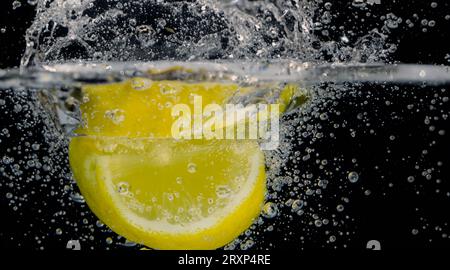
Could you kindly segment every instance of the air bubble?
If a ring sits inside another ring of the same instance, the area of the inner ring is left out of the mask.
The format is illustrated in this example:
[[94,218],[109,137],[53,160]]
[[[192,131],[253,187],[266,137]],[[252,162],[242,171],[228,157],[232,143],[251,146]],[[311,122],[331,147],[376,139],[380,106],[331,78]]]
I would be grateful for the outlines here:
[[320,219],[316,219],[314,222],[314,224],[316,227],[320,227],[324,224],[323,223]]
[[5,156],[2,158],[2,162],[5,166],[6,165],[10,164],[15,161],[14,160],[12,157]]
[[13,11],[14,10],[22,6],[21,2],[16,0],[14,2],[13,0],[12,6]]
[[303,208],[304,204],[305,203],[301,200],[296,200],[292,202],[292,211],[296,212],[302,208]]
[[22,111],[22,106],[19,104],[15,104],[13,110],[15,113],[18,113]]
[[240,247],[242,250],[246,250],[250,248],[254,245],[254,241],[252,239],[248,239],[247,241],[241,243]]
[[36,143],[33,143],[31,146],[33,150],[38,151],[40,148],[40,144]]
[[74,193],[70,195],[71,199],[75,202],[80,203],[85,203],[85,199],[84,198],[81,194],[78,193]]
[[348,179],[351,183],[355,183],[359,180],[359,176],[358,173],[354,172],[350,172],[348,175]]
[[391,29],[395,29],[398,28],[399,24],[402,20],[392,13],[388,13],[386,17],[387,18],[385,22],[386,26]]
[[263,209],[262,214],[265,218],[269,218],[270,219],[276,217],[278,213],[278,208],[276,204],[272,202],[268,202],[264,205]]
[[181,177],[177,177],[176,179],[176,183],[180,185],[183,183],[183,178]]
[[109,119],[114,123],[112,124],[118,125],[122,123],[125,119],[124,111],[120,109],[115,109],[111,110],[107,110],[105,113],[105,118]]
[[141,78],[133,78],[131,82],[131,87],[135,90],[140,91],[148,89],[151,85],[151,81],[147,79]]
[[126,195],[129,191],[130,187],[128,183],[126,182],[121,182],[117,184],[117,189],[118,193],[122,195]]
[[228,186],[221,185],[216,187],[216,195],[220,198],[225,198],[229,197],[232,191],[231,190]]
[[105,240],[106,244],[111,245],[113,243],[113,239],[111,237],[107,237]]
[[190,173],[195,173],[197,170],[197,165],[194,163],[189,163],[187,167],[187,171]]
[[333,235],[332,234],[329,238],[329,242],[332,243],[336,241],[336,237]]

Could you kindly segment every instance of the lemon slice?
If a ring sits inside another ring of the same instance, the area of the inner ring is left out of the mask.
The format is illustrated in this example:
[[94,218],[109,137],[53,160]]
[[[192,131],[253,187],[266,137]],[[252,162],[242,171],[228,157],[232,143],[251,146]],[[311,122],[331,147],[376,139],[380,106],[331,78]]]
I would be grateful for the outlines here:
[[[183,103],[193,108],[193,96],[202,96],[203,104],[216,104],[223,105],[232,99],[245,100],[250,93],[261,93],[255,89],[231,83],[192,83],[177,81],[154,81],[144,78],[135,78],[124,82],[102,85],[88,85],[83,88],[83,98],[80,107],[83,123],[76,132],[80,135],[71,139],[69,150],[70,163],[74,177],[91,210],[114,231],[132,241],[157,249],[215,249],[229,243],[250,226],[261,210],[265,193],[265,169],[264,156],[256,140],[173,140],[171,134],[171,126],[174,120],[171,114],[172,105]],[[295,87],[289,86],[279,93],[279,101],[283,111],[296,92]]]
[[192,107],[192,97],[199,94],[205,104],[223,104],[233,95],[250,91],[235,84],[201,83],[196,84],[173,81],[151,81],[141,77],[120,83],[105,85],[86,86],[83,90],[83,101],[81,108],[83,124],[76,132],[85,135],[72,138],[69,151],[70,163],[76,181],[89,206],[98,217],[113,230],[130,240],[158,249],[214,249],[227,244],[250,226],[254,218],[258,216],[264,199],[265,185],[264,157],[256,141],[242,140],[200,140],[176,141],[171,138],[171,106],[176,103],[185,103]]
[[71,165],[78,184],[90,207],[97,216],[114,231],[130,240],[158,249],[213,249],[223,246],[235,238],[251,225],[252,221],[259,213],[264,198],[265,188],[264,156],[255,142],[247,141],[184,141],[136,139],[77,137],[72,140],[70,147]]

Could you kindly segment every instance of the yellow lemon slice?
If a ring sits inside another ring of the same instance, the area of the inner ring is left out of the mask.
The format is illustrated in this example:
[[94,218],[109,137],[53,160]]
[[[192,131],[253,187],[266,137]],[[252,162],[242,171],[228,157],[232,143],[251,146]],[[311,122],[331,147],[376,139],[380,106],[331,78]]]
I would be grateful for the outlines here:
[[211,83],[191,84],[172,81],[152,81],[142,78],[136,78],[125,82],[107,85],[88,86],[83,89],[84,101],[81,107],[84,125],[76,132],[85,135],[71,139],[69,157],[74,176],[89,206],[99,218],[116,232],[133,241],[158,249],[212,249],[225,245],[247,228],[258,214],[264,197],[265,181],[263,155],[255,141],[176,141],[171,139],[170,132],[173,120],[170,113],[171,106],[176,103],[192,104],[192,96],[201,95],[204,103],[221,104],[239,89],[236,84],[219,84]]
[[259,213],[264,198],[265,186],[264,157],[257,144],[251,141],[216,140],[206,141],[187,141],[136,139],[105,137],[78,137],[72,139],[70,146],[70,160],[73,172],[82,193],[93,212],[114,231],[130,240],[158,249],[213,249],[223,246],[235,238],[251,225],[252,221]]
[[[209,82],[191,83],[176,81],[153,81],[143,78],[136,78],[123,82],[104,85],[90,85],[83,88],[83,101],[80,107],[84,124],[75,132],[84,135],[71,138],[69,150],[70,163],[75,179],[91,210],[114,231],[132,241],[157,249],[214,249],[229,243],[250,226],[259,213],[263,204],[265,191],[265,171],[264,156],[256,140],[174,140],[171,136],[171,126],[174,120],[171,115],[171,109],[174,104],[184,103],[193,108],[193,96],[201,96],[204,104],[224,104],[233,97],[247,94],[255,89],[240,87],[236,84],[214,83]],[[284,109],[294,92],[292,87],[286,87],[279,97]]]

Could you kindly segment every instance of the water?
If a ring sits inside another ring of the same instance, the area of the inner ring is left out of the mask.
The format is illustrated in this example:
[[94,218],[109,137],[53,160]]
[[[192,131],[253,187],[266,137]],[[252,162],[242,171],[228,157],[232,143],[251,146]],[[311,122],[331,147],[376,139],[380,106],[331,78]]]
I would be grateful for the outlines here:
[[[269,245],[284,246],[273,236],[275,232],[283,234],[293,230],[297,231],[295,241],[301,247],[307,247],[316,235],[328,235],[321,245],[328,247],[340,246],[351,241],[351,236],[340,235],[356,221],[347,218],[350,213],[351,198],[360,194],[369,199],[373,196],[391,192],[397,184],[404,190],[419,192],[423,181],[436,182],[434,191],[445,198],[449,191],[439,187],[443,166],[448,161],[440,154],[430,155],[446,145],[449,105],[447,68],[415,65],[382,65],[318,66],[290,61],[267,64],[234,61],[230,63],[204,62],[176,63],[194,69],[202,70],[201,77],[195,74],[165,74],[173,79],[194,80],[199,78],[222,81],[229,80],[245,85],[271,82],[297,83],[309,98],[307,102],[291,107],[281,122],[281,145],[276,151],[265,151],[268,176],[268,192],[263,213],[250,230],[227,248],[263,248]],[[110,247],[127,247],[122,242],[113,241],[106,227],[95,226],[96,220],[88,208],[71,175],[67,160],[68,137],[80,121],[76,111],[79,88],[82,84],[113,82],[136,76],[145,75],[155,80],[146,70],[171,66],[173,62],[121,63],[87,63],[46,65],[41,69],[28,72],[22,75],[16,70],[5,71],[0,80],[2,98],[3,123],[12,123],[4,126],[0,142],[3,146],[2,172],[6,181],[2,184],[7,190],[5,197],[13,211],[20,211],[33,202],[33,197],[44,194],[46,198],[40,208],[41,215],[52,214],[47,219],[55,221],[48,225],[49,231],[53,232],[68,222],[73,225],[71,235],[79,235],[85,245],[93,248],[98,241],[110,243]],[[400,149],[411,144],[420,145],[419,152],[406,152]],[[53,214],[45,212],[47,200],[55,204],[51,209],[61,209]],[[403,164],[404,172],[396,172],[391,164]],[[69,236],[51,233],[53,241]],[[86,223],[75,219],[80,215],[88,218]],[[251,247],[246,246],[247,241],[253,241]],[[193,165],[185,169],[194,172]],[[390,180],[397,177],[400,183]]]
[[[281,121],[281,145],[279,149],[265,152],[268,175],[268,192],[263,213],[248,230],[224,248],[229,249],[263,249],[293,245],[303,249],[312,246],[335,248],[351,246],[354,235],[359,233],[356,228],[358,214],[352,207],[352,202],[362,197],[369,202],[373,196],[387,197],[391,195],[414,197],[418,202],[429,193],[445,201],[450,195],[450,188],[442,183],[449,157],[443,151],[448,148],[448,126],[450,79],[448,66],[392,65],[382,63],[396,50],[396,44],[389,43],[389,34],[407,21],[389,13],[378,20],[383,26],[358,36],[340,35],[337,40],[323,40],[340,27],[333,22],[332,1],[316,4],[305,1],[196,1],[185,3],[174,1],[55,1],[37,1],[37,16],[27,33],[27,46],[20,69],[0,70],[0,148],[1,196],[10,211],[37,217],[30,222],[17,224],[26,236],[14,235],[9,241],[14,245],[41,248],[51,246],[64,248],[68,240],[81,239],[83,249],[141,248],[115,234],[100,222],[88,208],[74,181],[67,160],[68,137],[80,121],[78,109],[80,87],[86,83],[95,84],[116,82],[138,76],[153,79],[232,81],[244,86],[270,83],[299,85],[308,101],[293,105]],[[439,233],[450,230],[445,222],[429,218],[426,209],[420,203],[412,206],[414,227],[406,229],[413,235],[424,234],[431,239],[437,226]],[[147,70],[167,68],[177,64],[197,71],[192,73],[152,74]],[[380,3],[376,1],[354,1],[353,6],[366,12]],[[250,102],[259,95],[250,95]],[[219,192],[226,198],[226,190]],[[427,20],[426,27],[433,27]]]

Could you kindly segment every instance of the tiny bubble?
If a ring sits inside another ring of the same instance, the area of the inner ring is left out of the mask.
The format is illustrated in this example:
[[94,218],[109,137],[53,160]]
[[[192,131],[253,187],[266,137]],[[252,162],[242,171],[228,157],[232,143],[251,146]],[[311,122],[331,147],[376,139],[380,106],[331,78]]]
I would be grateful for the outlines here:
[[195,173],[197,170],[197,165],[194,163],[189,163],[188,166],[188,172],[191,173]]
[[358,173],[354,172],[350,172],[348,175],[348,179],[351,183],[355,183],[359,180],[359,176]]

